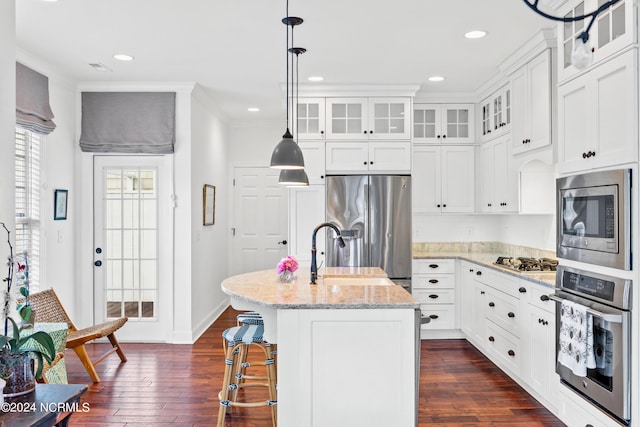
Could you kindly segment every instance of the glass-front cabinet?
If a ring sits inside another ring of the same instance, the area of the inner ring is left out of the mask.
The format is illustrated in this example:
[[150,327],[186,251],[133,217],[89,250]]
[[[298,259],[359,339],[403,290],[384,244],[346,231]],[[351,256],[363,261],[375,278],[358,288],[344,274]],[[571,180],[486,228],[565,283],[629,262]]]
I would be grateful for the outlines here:
[[510,127],[512,119],[512,100],[511,89],[508,84],[499,89],[482,101],[480,110],[481,114],[481,140],[485,142],[490,140],[507,132]]
[[409,97],[355,98],[326,98],[326,139],[354,140],[385,139],[411,139],[411,120],[410,109],[411,101]]
[[473,104],[414,104],[414,117],[413,130],[415,143],[456,144],[474,142],[473,127],[473,122],[474,108]]
[[293,130],[295,139],[312,140],[318,140],[325,139],[325,98],[303,98],[298,100],[297,105],[297,113],[294,121],[295,125]]
[[[592,51],[592,63],[595,64],[628,46],[632,45],[637,39],[636,27],[634,23],[634,0],[621,0],[599,15],[589,32],[588,46]],[[558,33],[558,59],[559,67],[558,80],[561,82],[581,72],[571,64],[571,56],[577,42],[577,38],[586,28],[590,22],[590,18],[580,21],[560,23]],[[556,13],[558,16],[571,17],[580,16],[594,11],[607,2],[607,0],[575,0],[569,2]]]

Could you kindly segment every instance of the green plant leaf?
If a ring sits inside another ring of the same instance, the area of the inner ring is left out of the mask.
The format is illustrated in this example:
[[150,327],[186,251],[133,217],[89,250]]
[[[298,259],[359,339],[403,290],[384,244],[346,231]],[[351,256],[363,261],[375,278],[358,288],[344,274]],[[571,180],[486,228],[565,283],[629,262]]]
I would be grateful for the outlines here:
[[9,338],[5,336],[0,336],[0,349],[5,347],[9,342]]
[[[13,339],[10,341],[13,341],[13,343],[10,342],[10,344],[14,344],[18,342],[20,337],[19,334],[19,329],[16,323],[13,319],[14,318],[8,317],[9,321],[12,323],[13,335]],[[13,345],[12,346],[13,349]]]
[[21,307],[19,311],[19,313],[22,319],[26,321],[29,321],[31,317],[33,311],[31,306],[30,305],[26,305],[22,307]]
[[29,295],[29,290],[28,288],[23,286],[24,287],[20,287],[20,294],[25,297],[28,297]]
[[[43,331],[38,331],[29,336],[21,339],[18,343],[17,348],[24,352],[30,351],[36,354],[41,354],[50,364],[55,357],[56,352],[55,350],[55,346],[52,339],[49,334]],[[32,341],[38,342],[39,347],[36,347]]]
[[37,368],[35,373],[35,377],[36,379],[40,379],[42,375],[43,365],[44,365],[43,360],[42,354],[37,352],[33,352],[37,360],[36,364]]

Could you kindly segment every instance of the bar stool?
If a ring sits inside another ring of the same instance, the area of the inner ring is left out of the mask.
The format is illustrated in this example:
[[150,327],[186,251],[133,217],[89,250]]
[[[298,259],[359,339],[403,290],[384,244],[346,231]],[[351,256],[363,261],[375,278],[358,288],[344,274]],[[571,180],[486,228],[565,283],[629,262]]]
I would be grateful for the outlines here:
[[[271,407],[273,427],[277,426],[277,415],[276,406],[277,402],[276,381],[276,373],[271,346],[263,340],[264,325],[243,325],[230,328],[224,331],[222,335],[227,344],[225,359],[225,369],[222,388],[218,396],[220,401],[220,409],[218,415],[217,427],[223,427],[225,416],[228,408],[233,406],[242,407],[254,407],[267,406]],[[249,346],[260,348],[265,356],[266,377],[247,376],[243,378],[244,369],[249,366],[246,361]],[[237,394],[239,388],[256,386],[268,387],[269,399],[253,402],[239,402]],[[267,381],[258,381],[262,379]]]
[[[246,375],[246,368],[252,366],[265,366],[265,362],[259,362],[247,363],[248,351],[248,347],[245,352],[241,350],[240,356],[241,364],[240,373],[242,376],[241,382],[247,380],[264,380],[267,378],[263,376],[256,376]],[[263,325],[264,323],[262,316],[257,312],[253,311],[241,312],[236,316],[237,326],[248,325]],[[277,348],[276,344],[268,344],[271,348],[271,353],[273,357],[276,376],[277,380]],[[226,347],[226,340],[223,339],[223,347]]]

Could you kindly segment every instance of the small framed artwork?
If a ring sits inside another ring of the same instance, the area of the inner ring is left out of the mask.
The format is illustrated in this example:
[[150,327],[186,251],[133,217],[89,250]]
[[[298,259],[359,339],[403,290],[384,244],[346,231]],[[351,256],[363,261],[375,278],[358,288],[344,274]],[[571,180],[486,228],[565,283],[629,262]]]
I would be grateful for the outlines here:
[[211,185],[205,184],[203,188],[203,225],[214,225],[215,219],[215,199],[216,187]]
[[68,194],[68,190],[55,189],[54,194],[54,220],[67,220],[67,208]]

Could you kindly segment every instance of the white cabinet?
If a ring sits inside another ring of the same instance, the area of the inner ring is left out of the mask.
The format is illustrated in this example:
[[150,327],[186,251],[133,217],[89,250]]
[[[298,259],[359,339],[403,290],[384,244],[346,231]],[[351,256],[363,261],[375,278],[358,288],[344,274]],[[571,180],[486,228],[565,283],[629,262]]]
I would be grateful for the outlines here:
[[[590,29],[588,43],[593,53],[593,67],[637,41],[637,13],[635,9],[634,0],[621,0],[601,14]],[[558,79],[562,82],[582,72],[571,65],[571,54],[576,43],[577,38],[584,30],[589,23],[589,19],[572,23],[558,23]],[[605,2],[601,0],[571,0],[559,11],[558,16],[567,16],[571,17],[594,11]]]
[[497,137],[509,131],[512,119],[512,100],[511,89],[508,84],[501,88],[482,101],[480,106],[481,122],[481,140],[485,142]]
[[479,267],[475,264],[463,261],[461,264],[461,284],[459,288],[462,295],[462,311],[461,316],[462,330],[473,344],[480,348],[484,348],[484,341],[486,338],[485,321],[486,291],[487,287],[475,279]]
[[325,98],[300,98],[297,102],[297,112],[293,121],[294,125],[292,131],[296,139],[303,140],[320,140],[325,138]]
[[438,144],[443,143],[452,144],[467,143],[472,144],[474,141],[474,133],[473,129],[474,117],[474,108],[473,104],[414,104],[413,113],[413,137],[415,143],[434,143]]
[[551,110],[552,86],[550,52],[548,48],[510,76],[512,86],[513,104],[513,121],[512,125],[513,137],[513,154],[531,150],[551,144]]
[[305,171],[308,177],[310,185],[319,184],[324,184],[325,180],[325,144],[321,141],[300,141],[299,145],[303,153],[305,165]]
[[414,213],[457,213],[474,211],[474,159],[475,155],[473,146],[452,146],[414,145],[413,152],[412,187],[412,204]]
[[[300,262],[310,264],[311,258],[311,236],[314,229],[318,224],[325,222],[325,185],[312,185],[305,187],[289,188],[289,254],[294,256]],[[324,262],[325,256],[325,233],[318,233],[316,245],[317,249],[317,261],[319,267]]]
[[361,173],[366,171],[409,173],[411,169],[411,143],[407,141],[390,141],[350,142],[343,141],[339,142],[326,142],[326,172],[355,173]]
[[483,144],[480,148],[480,186],[481,196],[479,210],[482,212],[493,213],[518,212],[518,175],[513,169],[509,154],[509,148],[511,136],[507,134],[492,141]]
[[589,170],[594,168],[613,166],[638,161],[638,80],[637,49],[632,49],[622,55],[608,61],[573,80],[560,86],[558,90],[558,171],[562,173]]
[[452,330],[456,328],[455,305],[456,282],[455,277],[455,259],[414,259],[412,266],[412,296],[420,302],[422,317],[430,317],[430,322],[421,326],[422,330]]
[[391,139],[411,139],[411,133],[411,101],[409,97],[383,97],[379,98],[326,98],[326,139],[352,140]]
[[547,295],[553,293],[553,289],[528,282],[527,287],[528,291],[526,295],[527,308],[526,331],[523,347],[526,358],[522,372],[522,376],[525,382],[538,394],[537,398],[542,399],[547,407],[557,409],[557,403],[559,379],[555,372],[555,304]]

